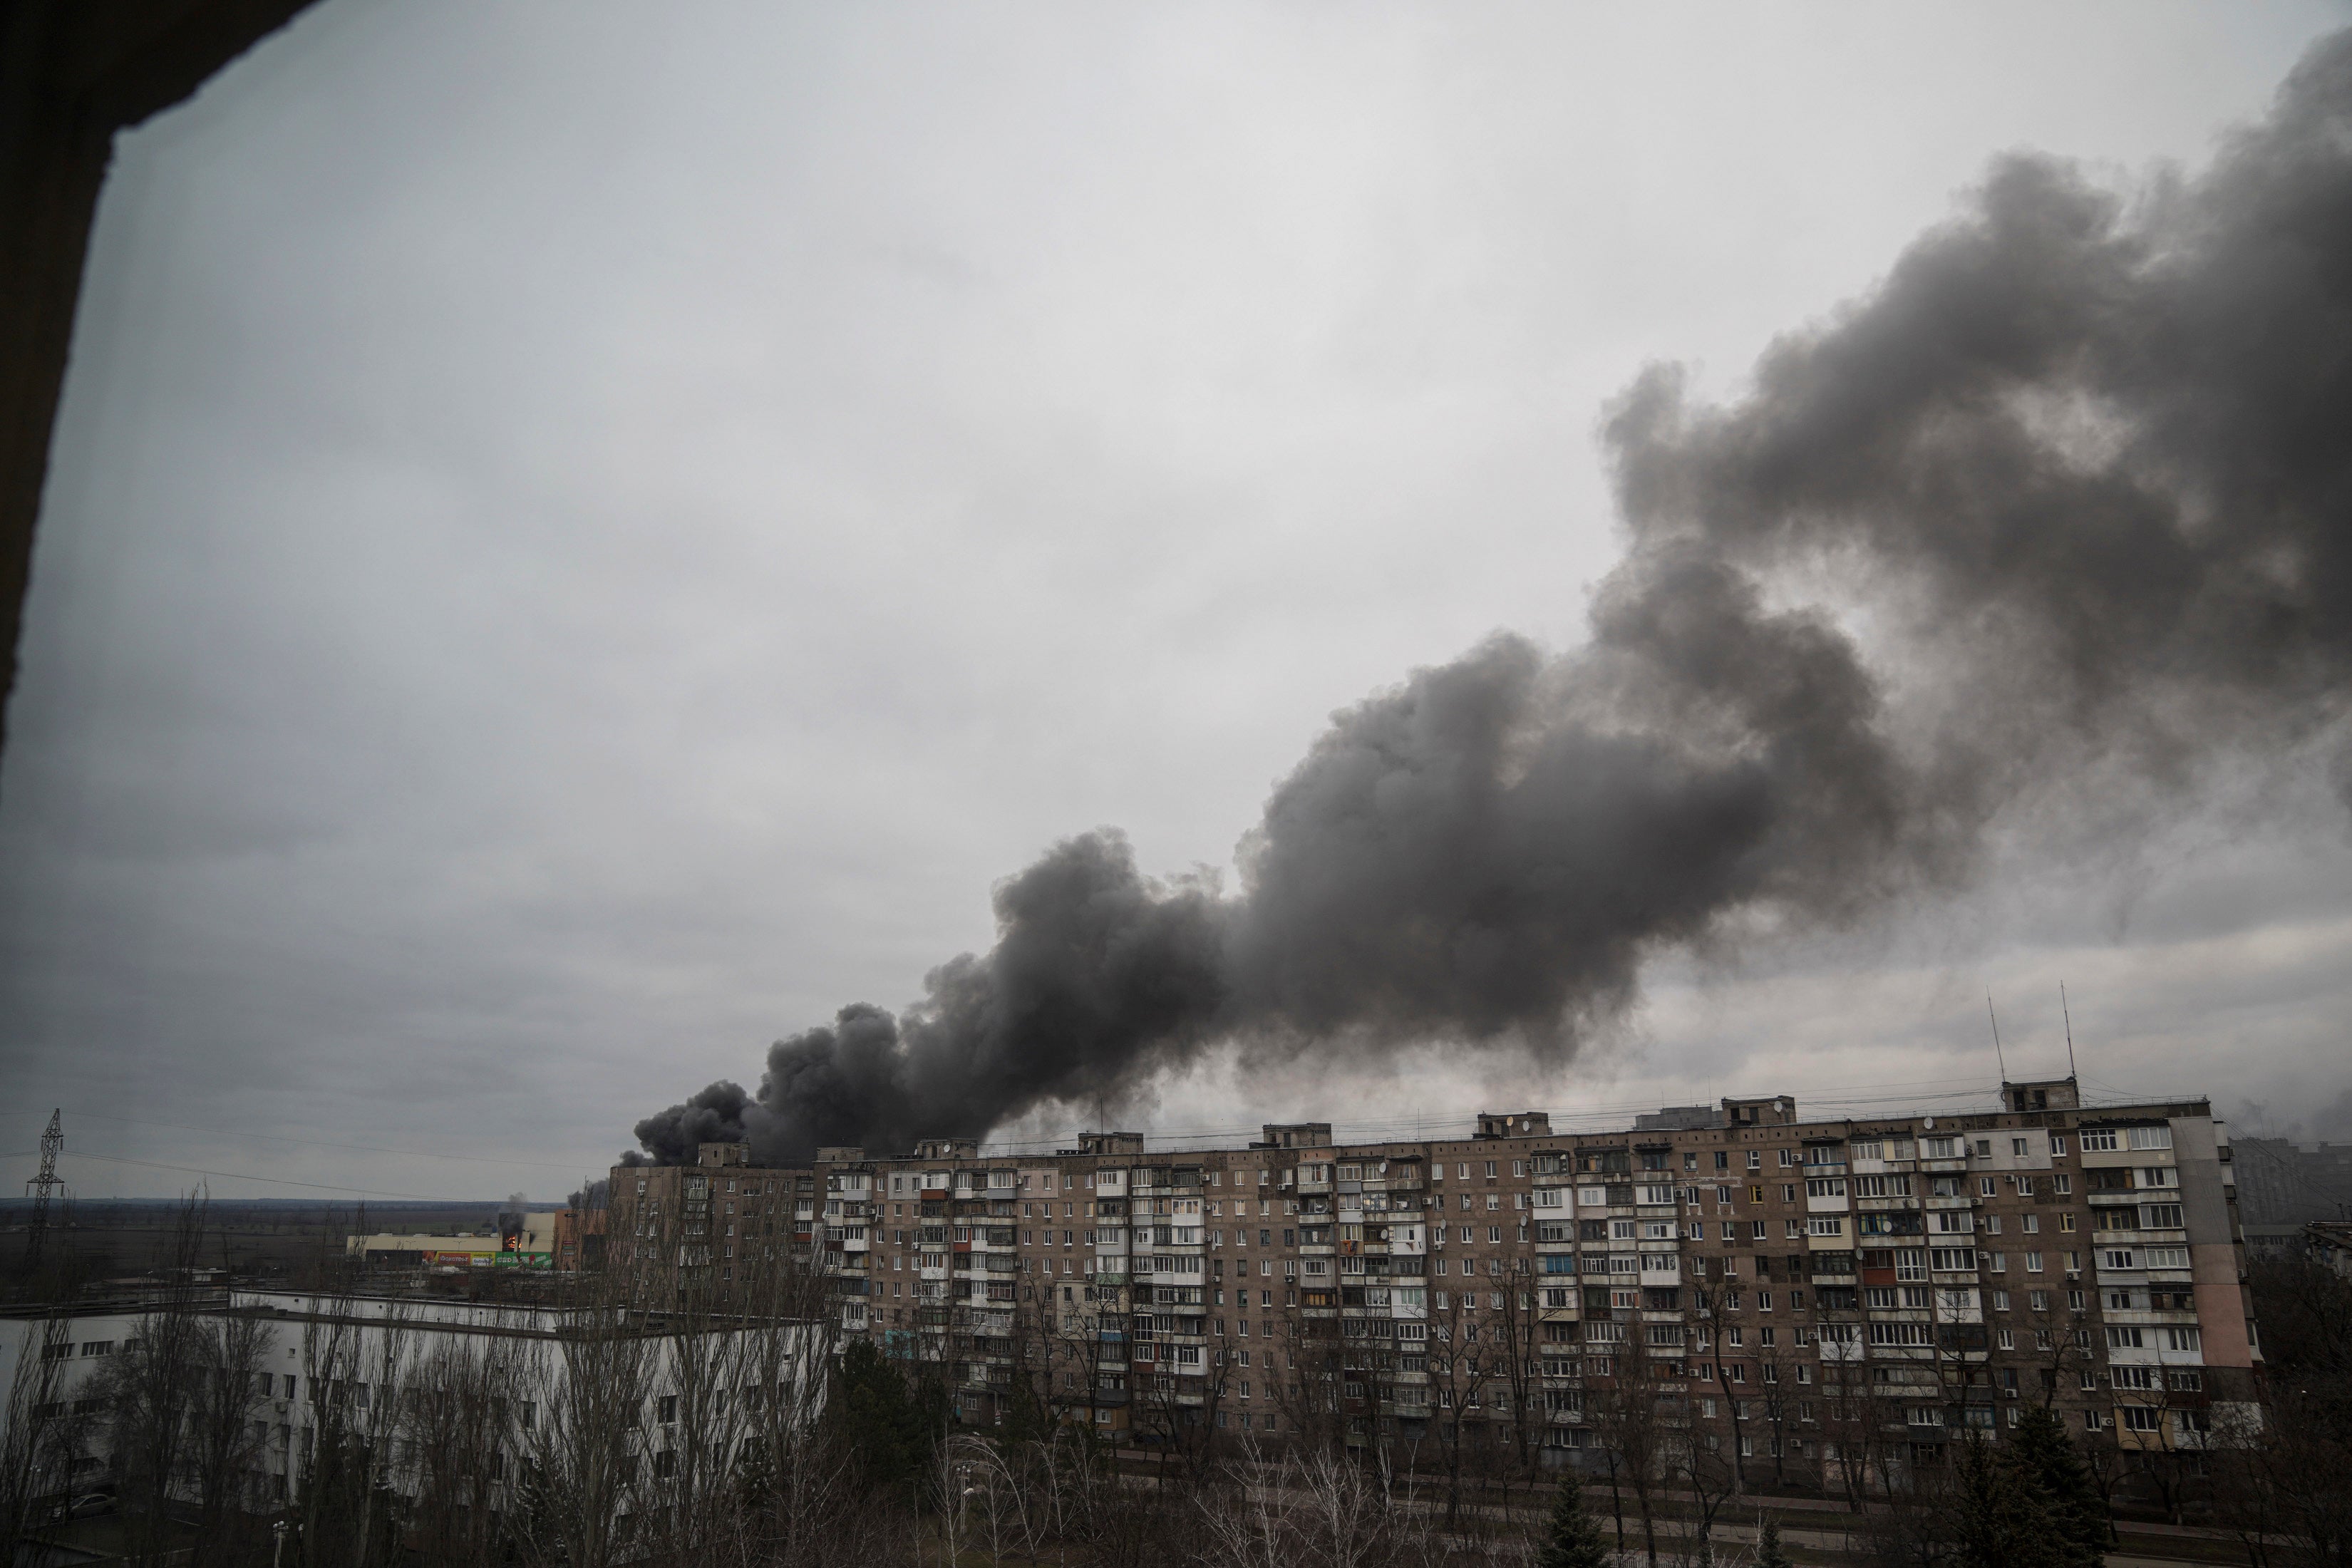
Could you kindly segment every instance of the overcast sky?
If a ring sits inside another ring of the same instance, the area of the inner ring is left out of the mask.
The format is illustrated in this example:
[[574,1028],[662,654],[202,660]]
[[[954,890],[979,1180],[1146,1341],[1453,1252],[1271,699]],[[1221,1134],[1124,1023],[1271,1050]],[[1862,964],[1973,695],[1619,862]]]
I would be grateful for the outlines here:
[[[19,1165],[57,1104],[72,1150],[394,1194],[557,1196],[625,1145],[633,1121],[721,1075],[755,1083],[766,1044],[857,1000],[902,1004],[938,962],[991,941],[989,889],[1063,835],[1115,823],[1154,870],[1230,865],[1236,839],[1334,710],[1506,627],[1560,648],[1583,640],[1588,589],[1621,552],[1595,420],[1646,363],[1691,362],[1707,395],[1733,395],[1762,347],[1856,298],[2007,149],[2062,152],[2125,184],[2203,160],[2346,9],[2311,5],[1630,7],[401,5],[328,0],[179,108],[122,139],[100,214],[43,518],[0,800],[0,1149]],[[2016,1074],[2063,1071],[2062,977],[2085,1075],[2101,1092],[2208,1092],[2243,1124],[2351,1133],[2352,890],[2344,811],[2311,768],[2251,774],[2059,878],[1998,854],[1976,889],[1837,937],[1659,964],[1632,1025],[1559,1071],[1439,1050],[1363,1078],[1234,1084],[1216,1068],[1167,1086],[1135,1119],[1187,1134],[1296,1116],[1451,1130],[1481,1107],[1612,1111],[1729,1092],[1794,1091],[1817,1105],[1990,1089],[1989,987]],[[67,1173],[83,1193],[168,1194],[193,1173],[82,1158]],[[223,1197],[307,1193],[215,1176]]]

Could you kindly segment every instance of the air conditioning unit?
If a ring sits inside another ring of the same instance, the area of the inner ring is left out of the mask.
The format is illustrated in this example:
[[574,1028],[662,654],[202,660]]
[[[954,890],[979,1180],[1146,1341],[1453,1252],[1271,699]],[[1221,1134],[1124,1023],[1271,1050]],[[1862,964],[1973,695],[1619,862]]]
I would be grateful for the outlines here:
[[2080,1270],[2069,1269],[2064,1272],[2064,1279],[2071,1283],[2079,1282],[2082,1277]]

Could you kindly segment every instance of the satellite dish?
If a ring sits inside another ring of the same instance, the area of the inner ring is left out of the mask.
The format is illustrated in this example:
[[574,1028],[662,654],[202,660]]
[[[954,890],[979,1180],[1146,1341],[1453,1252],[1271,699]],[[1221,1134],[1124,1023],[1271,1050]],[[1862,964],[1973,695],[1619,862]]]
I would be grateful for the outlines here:
[[1932,1130],[1935,1125],[1935,1120],[1931,1115],[1923,1119],[1923,1129]]

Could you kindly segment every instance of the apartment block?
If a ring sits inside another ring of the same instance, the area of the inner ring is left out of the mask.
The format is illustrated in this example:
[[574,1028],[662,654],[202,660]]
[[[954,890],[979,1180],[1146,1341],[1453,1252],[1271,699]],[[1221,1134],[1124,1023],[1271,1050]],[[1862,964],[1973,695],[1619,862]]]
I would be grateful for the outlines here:
[[755,1168],[737,1145],[705,1145],[698,1166],[614,1170],[614,1247],[675,1245],[677,1260],[722,1274],[782,1246],[829,1277],[844,1331],[941,1371],[966,1421],[999,1421],[1024,1386],[1066,1415],[1147,1442],[1204,1427],[1278,1439],[1326,1420],[1352,1442],[1540,1447],[1555,1463],[1607,1442],[1611,1422],[1662,1403],[1697,1451],[1834,1485],[1872,1465],[1931,1465],[1965,1428],[2005,1428],[2030,1402],[2051,1402],[2077,1431],[2126,1450],[2196,1457],[2221,1420],[2252,1419],[2259,1352],[2248,1309],[2229,1145],[2206,1100],[2085,1107],[2064,1079],[2002,1085],[2000,1110],[1806,1121],[1787,1095],[1673,1109],[1622,1131],[1556,1133],[1544,1112],[1482,1114],[1461,1139],[1338,1143],[1328,1123],[1275,1124],[1244,1147],[1151,1152],[1136,1133],[1088,1132],[1053,1154],[991,1154],[972,1141],[929,1140],[902,1157],[830,1148],[803,1170]]

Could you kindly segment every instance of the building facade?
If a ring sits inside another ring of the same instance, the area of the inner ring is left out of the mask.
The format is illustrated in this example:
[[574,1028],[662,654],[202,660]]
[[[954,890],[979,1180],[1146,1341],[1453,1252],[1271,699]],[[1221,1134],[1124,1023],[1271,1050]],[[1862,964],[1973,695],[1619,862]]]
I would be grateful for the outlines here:
[[1338,1144],[1328,1124],[1270,1125],[1246,1147],[1151,1153],[1135,1133],[1090,1133],[1052,1155],[991,1155],[971,1141],[934,1140],[898,1158],[831,1148],[802,1170],[755,1168],[739,1145],[707,1144],[696,1167],[616,1167],[613,1182],[616,1240],[723,1274],[764,1253],[795,1253],[829,1280],[843,1331],[940,1370],[966,1421],[996,1422],[1024,1395],[1107,1430],[1177,1442],[1188,1427],[1279,1437],[1324,1422],[1353,1442],[1456,1443],[1561,1460],[1663,1401],[1686,1449],[1841,1485],[1876,1467],[1931,1464],[1965,1428],[2003,1428],[2031,1402],[2053,1403],[2074,1430],[2126,1451],[2196,1456],[2228,1420],[2252,1419],[2259,1354],[2246,1297],[2229,1143],[2204,1100],[2083,1108],[2071,1079],[2003,1086],[2000,1111],[1805,1121],[1790,1097],[1726,1100],[1706,1119],[1681,1107],[1624,1131],[1554,1133],[1543,1112],[1483,1115],[1462,1139]]
[[813,1416],[822,1405],[826,1331],[810,1321],[651,1313],[609,1300],[566,1306],[487,1304],[395,1295],[232,1290],[185,1291],[165,1299],[0,1313],[0,1455],[29,1476],[28,1497],[63,1496],[115,1479],[118,1439],[143,1408],[172,1408],[173,1428],[229,1433],[206,1450],[217,1474],[191,1458],[171,1468],[170,1495],[180,1502],[215,1492],[241,1512],[269,1513],[301,1500],[323,1451],[353,1442],[378,1455],[382,1485],[404,1500],[455,1486],[472,1502],[506,1506],[503,1481],[520,1464],[566,1476],[594,1470],[601,1448],[610,1475],[600,1502],[616,1519],[672,1501],[679,1454],[694,1454],[699,1473],[726,1472],[741,1451]]

